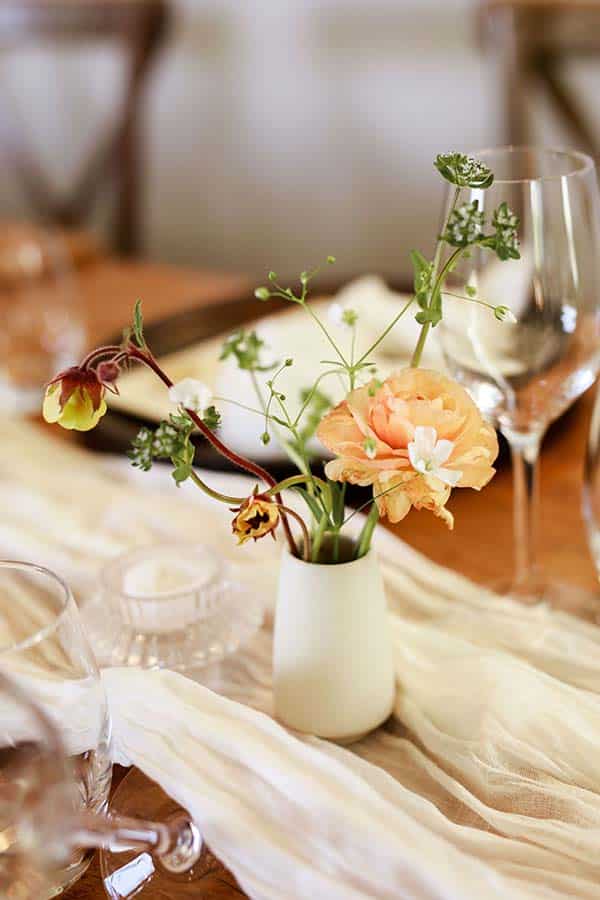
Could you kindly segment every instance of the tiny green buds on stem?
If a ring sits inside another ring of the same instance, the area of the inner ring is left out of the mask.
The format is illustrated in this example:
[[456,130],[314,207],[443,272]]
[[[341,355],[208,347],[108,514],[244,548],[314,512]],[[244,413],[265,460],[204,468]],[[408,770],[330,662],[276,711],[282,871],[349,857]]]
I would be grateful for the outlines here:
[[508,322],[513,324],[517,324],[517,319],[513,312],[506,306],[503,305],[494,307],[494,315],[496,319],[502,322]]
[[258,300],[265,301],[271,297],[271,293],[267,287],[262,286],[255,289],[254,295]]

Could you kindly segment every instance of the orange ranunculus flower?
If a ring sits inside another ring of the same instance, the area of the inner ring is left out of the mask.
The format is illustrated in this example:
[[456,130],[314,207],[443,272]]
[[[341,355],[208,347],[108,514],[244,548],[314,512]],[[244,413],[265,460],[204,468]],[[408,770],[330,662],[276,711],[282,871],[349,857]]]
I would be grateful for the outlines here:
[[278,504],[272,501],[256,496],[251,496],[242,504],[232,522],[232,531],[238,538],[238,544],[242,544],[251,538],[255,540],[269,533],[274,537],[274,532],[279,522],[280,516]]
[[498,454],[498,444],[495,431],[483,418],[474,402],[459,384],[438,372],[419,368],[408,368],[390,376],[382,385],[375,381],[354,391],[322,420],[317,433],[321,441],[337,458],[327,463],[326,474],[330,479],[361,485],[371,485],[381,514],[394,523],[403,519],[412,507],[431,510],[453,528],[453,516],[444,508],[453,486],[482,489],[496,472],[492,466]]
[[43,403],[43,417],[47,422],[60,424],[63,428],[84,431],[94,428],[107,409],[104,397],[105,386],[99,379],[95,371],[75,366],[61,373],[47,386]]

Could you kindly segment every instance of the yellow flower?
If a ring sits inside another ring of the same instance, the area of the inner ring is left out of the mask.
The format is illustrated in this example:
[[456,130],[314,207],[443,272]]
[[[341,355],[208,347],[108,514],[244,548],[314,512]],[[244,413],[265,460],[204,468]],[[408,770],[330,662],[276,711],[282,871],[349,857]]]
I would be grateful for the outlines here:
[[47,386],[43,403],[43,418],[50,423],[57,423],[67,429],[86,431],[95,427],[102,416],[106,413],[107,407],[104,398],[104,387],[93,370],[87,370],[74,367],[61,373]]
[[251,538],[255,541],[269,533],[274,537],[274,531],[279,523],[280,515],[277,503],[253,495],[242,504],[232,522],[232,531],[238,538],[238,544],[242,544]]

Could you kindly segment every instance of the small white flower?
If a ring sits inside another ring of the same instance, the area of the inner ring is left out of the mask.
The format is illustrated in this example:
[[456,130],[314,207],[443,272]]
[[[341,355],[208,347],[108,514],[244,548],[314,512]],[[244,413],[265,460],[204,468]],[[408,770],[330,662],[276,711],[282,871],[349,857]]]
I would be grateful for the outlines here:
[[447,440],[438,440],[436,428],[424,426],[416,426],[413,441],[408,444],[409,459],[414,469],[422,474],[434,476],[444,483],[452,487],[456,485],[462,476],[462,471],[447,469],[443,465],[450,457],[454,448],[454,442]]
[[336,327],[342,327],[351,328],[355,326],[358,316],[355,310],[338,302],[334,302],[329,305],[327,314],[330,324]]
[[196,379],[188,377],[183,379],[172,386],[169,390],[169,398],[172,403],[176,404],[199,413],[203,413],[206,408],[211,405],[212,397],[212,392],[204,383]]

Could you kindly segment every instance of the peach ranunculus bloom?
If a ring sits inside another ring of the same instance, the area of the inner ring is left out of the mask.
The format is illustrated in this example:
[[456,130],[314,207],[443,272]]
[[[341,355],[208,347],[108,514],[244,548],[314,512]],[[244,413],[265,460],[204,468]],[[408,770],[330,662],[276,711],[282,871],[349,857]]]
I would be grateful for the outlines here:
[[321,442],[337,457],[325,466],[329,479],[372,487],[381,515],[396,523],[406,516],[411,507],[430,510],[452,528],[454,519],[445,506],[453,486],[482,489],[496,473],[492,465],[499,453],[496,432],[484,419],[466,391],[456,382],[438,372],[419,368],[408,368],[390,376],[382,385],[375,381],[350,393],[345,400],[324,417],[317,432]]

